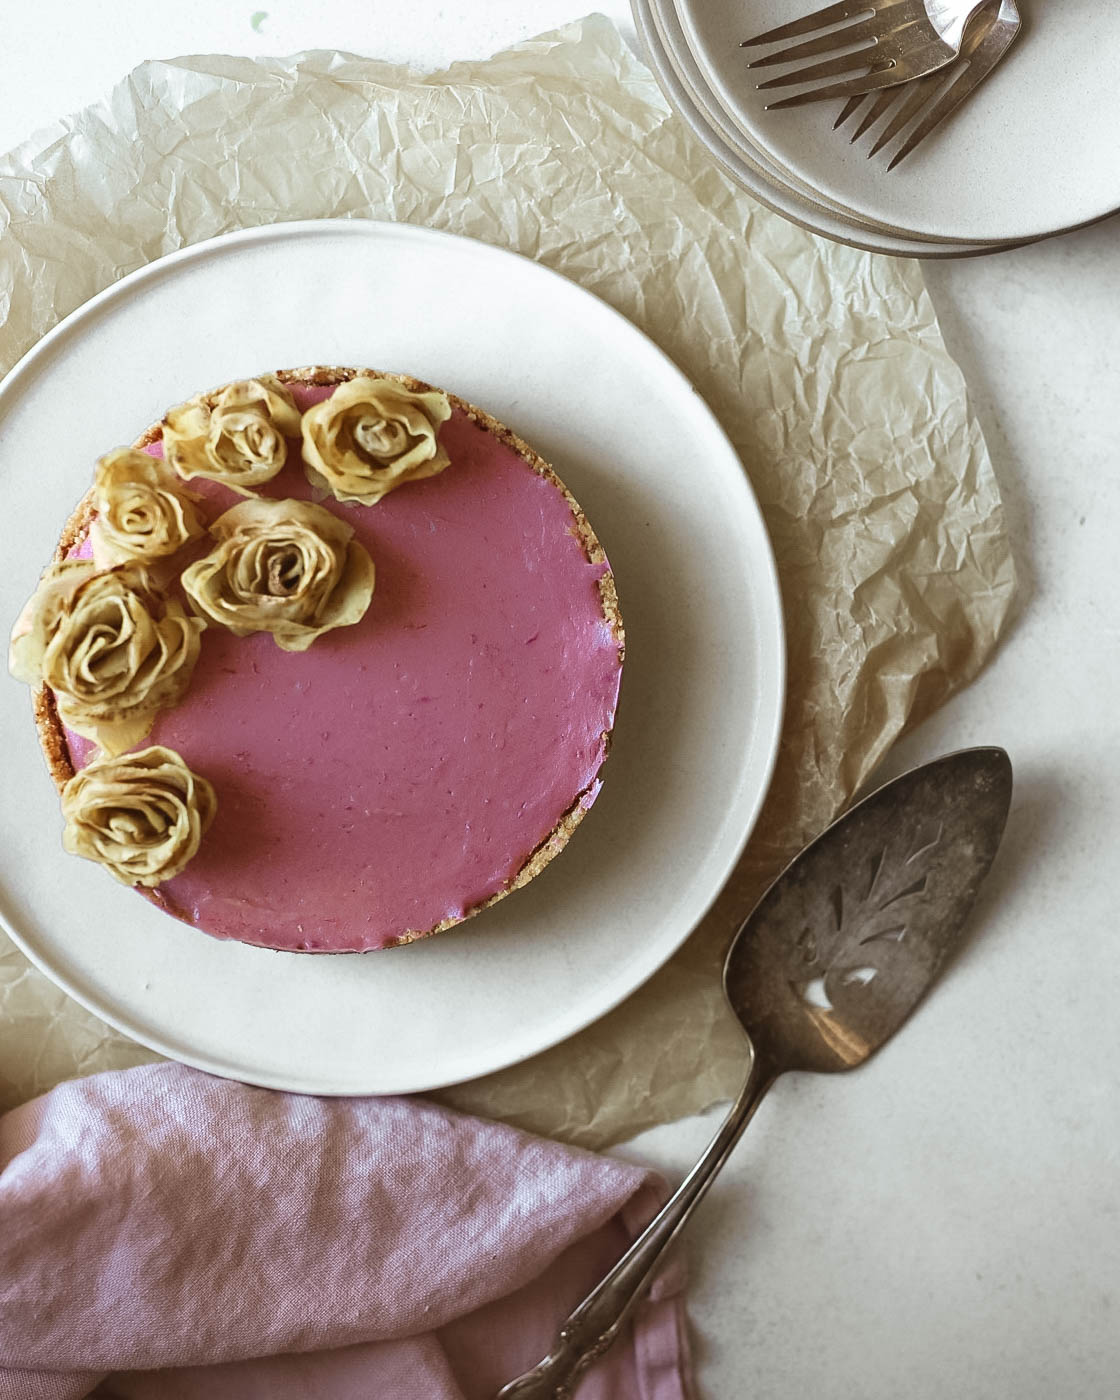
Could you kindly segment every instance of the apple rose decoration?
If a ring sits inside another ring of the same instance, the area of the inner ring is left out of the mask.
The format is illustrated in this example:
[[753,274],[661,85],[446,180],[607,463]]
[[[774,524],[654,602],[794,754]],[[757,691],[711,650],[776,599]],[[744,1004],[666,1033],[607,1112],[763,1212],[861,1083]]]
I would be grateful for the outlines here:
[[359,622],[369,606],[375,583],[374,564],[349,525],[321,506],[301,501],[258,498],[246,501],[225,512],[210,527],[218,546],[183,572],[181,583],[195,608],[207,619],[239,636],[268,631],[283,651],[304,651],[325,631]]
[[121,448],[99,459],[94,477],[94,503],[97,514],[90,531],[94,561],[100,569],[131,560],[148,561],[173,554],[190,541],[205,534],[206,528],[196,509],[197,496],[183,490],[166,464],[136,448]]
[[13,630],[9,662],[12,675],[30,685],[46,684],[54,693],[59,715],[65,725],[94,742],[109,754],[121,753],[146,737],[159,711],[177,705],[185,693],[198,657],[204,622],[188,615],[182,604],[161,594],[144,565],[134,563],[103,571],[89,561],[65,561],[49,569]]
[[181,872],[197,852],[202,836],[215,816],[217,802],[211,783],[191,771],[177,752],[159,745],[114,757],[99,756],[69,780],[62,791],[61,804],[65,823],[63,845],[68,852],[100,863],[122,884],[151,888]]
[[329,489],[339,501],[372,505],[401,484],[437,475],[449,465],[449,456],[438,440],[439,427],[452,415],[448,395],[436,390],[414,392],[392,380],[361,376],[341,384],[329,398],[305,410],[302,421],[302,451],[309,480],[315,485]]
[[213,480],[245,495],[277,475],[287,462],[287,439],[300,437],[300,413],[288,388],[272,374],[230,384],[219,395],[212,407],[202,395],[169,410],[161,426],[165,458],[181,478],[200,477]]

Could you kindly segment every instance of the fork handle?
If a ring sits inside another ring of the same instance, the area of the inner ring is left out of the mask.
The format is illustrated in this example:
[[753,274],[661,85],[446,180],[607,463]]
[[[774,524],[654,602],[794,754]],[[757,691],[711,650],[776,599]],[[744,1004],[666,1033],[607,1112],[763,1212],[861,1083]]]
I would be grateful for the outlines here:
[[585,1368],[609,1349],[649,1285],[663,1257],[724,1164],[777,1074],[754,1053],[746,1081],[728,1116],[699,1161],[659,1213],[604,1278],[563,1323],[551,1352],[535,1367],[503,1387],[496,1400],[569,1400]]

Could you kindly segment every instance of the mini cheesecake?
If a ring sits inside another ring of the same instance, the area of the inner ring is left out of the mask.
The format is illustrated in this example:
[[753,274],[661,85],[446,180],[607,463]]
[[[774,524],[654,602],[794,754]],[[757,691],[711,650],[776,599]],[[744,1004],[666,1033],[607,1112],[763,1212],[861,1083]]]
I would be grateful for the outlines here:
[[[324,633],[304,652],[283,651],[265,632],[244,636],[208,626],[185,699],[159,714],[145,743],[171,748],[214,787],[218,811],[184,871],[142,893],[169,914],[213,936],[279,950],[323,953],[378,950],[446,930],[525,884],[562,850],[599,791],[619,694],[624,642],[613,574],[586,516],[552,468],[521,439],[484,411],[450,394],[451,415],[438,434],[451,462],[437,475],[403,484],[372,505],[340,502],[309,482],[295,440],[281,474],[256,489],[259,496],[317,501],[349,524],[376,566],[376,590],[361,622]],[[96,752],[91,742],[63,727],[49,688],[38,689],[35,715],[50,770],[60,789]],[[391,379],[418,393],[431,388],[417,380],[370,371],[318,367],[278,372],[302,412],[357,375]],[[87,557],[94,506],[87,496],[62,532],[57,558]],[[243,498],[217,482],[190,480],[207,524]],[[136,442],[153,457],[164,453],[158,424]]]

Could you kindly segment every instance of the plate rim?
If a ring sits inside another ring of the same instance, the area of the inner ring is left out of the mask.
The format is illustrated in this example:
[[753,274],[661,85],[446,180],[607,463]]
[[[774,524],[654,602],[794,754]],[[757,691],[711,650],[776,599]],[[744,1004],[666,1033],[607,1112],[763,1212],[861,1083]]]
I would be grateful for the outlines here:
[[322,1082],[313,1076],[298,1084],[297,1077],[232,1063],[216,1051],[207,1054],[176,1043],[174,1032],[152,1031],[119,1012],[98,993],[81,986],[79,978],[53,966],[51,959],[23,934],[3,903],[0,907],[0,926],[35,967],[70,997],[128,1039],[169,1058],[219,1076],[267,1088],[333,1097],[425,1092],[468,1081],[516,1065],[559,1044],[613,1011],[643,986],[680,949],[715,902],[741,857],[769,792],[780,747],[786,701],[788,652],[780,582],[772,543],[761,506],[740,455],[712,409],[687,376],[653,338],[608,302],[561,272],[519,252],[449,231],[406,222],[343,217],[282,221],[235,229],[175,250],[128,273],[76,307],[34,343],[0,381],[0,416],[58,343],[97,316],[106,304],[129,296],[134,288],[182,264],[203,260],[225,247],[333,233],[429,240],[434,244],[467,245],[475,256],[516,259],[578,298],[584,298],[642,341],[662,367],[699,406],[739,467],[735,479],[763,547],[752,564],[767,584],[759,615],[766,615],[765,642],[775,662],[769,684],[761,686],[757,747],[763,756],[739,836],[730,844],[726,861],[704,895],[700,912],[641,973],[597,1002],[585,1001],[549,1022],[548,1034],[472,1062],[461,1058],[438,1077],[408,1078],[357,1087]]

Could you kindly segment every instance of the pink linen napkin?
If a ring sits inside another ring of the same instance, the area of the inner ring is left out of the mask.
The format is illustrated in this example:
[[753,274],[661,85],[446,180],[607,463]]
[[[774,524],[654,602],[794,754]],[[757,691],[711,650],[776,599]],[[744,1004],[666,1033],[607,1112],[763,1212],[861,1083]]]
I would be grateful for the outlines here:
[[[71,1081],[0,1119],[0,1400],[73,1400],[88,1395],[136,1400],[463,1400],[484,1400],[549,1349],[557,1325],[651,1216],[664,1192],[656,1177],[642,1169],[408,1099],[321,1099],[252,1088],[170,1063]],[[579,1400],[683,1400],[691,1393],[678,1267],[666,1269],[628,1333],[584,1379]]]

